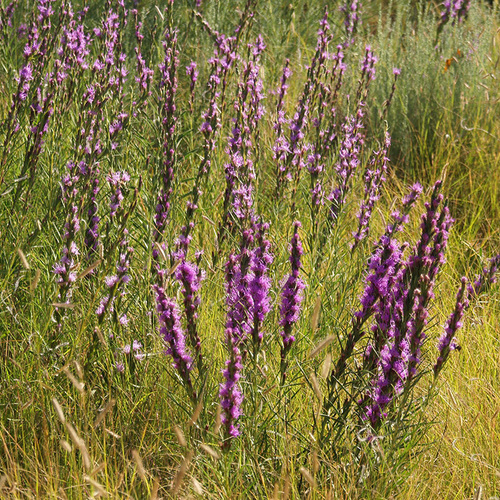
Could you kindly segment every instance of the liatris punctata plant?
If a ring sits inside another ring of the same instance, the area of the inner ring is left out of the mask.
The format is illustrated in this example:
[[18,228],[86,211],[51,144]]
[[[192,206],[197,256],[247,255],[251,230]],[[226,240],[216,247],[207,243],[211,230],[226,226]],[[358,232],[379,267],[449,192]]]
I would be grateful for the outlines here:
[[390,307],[384,318],[387,331],[384,335],[385,343],[380,350],[378,366],[374,371],[372,386],[365,398],[360,403],[364,408],[365,418],[369,418],[372,426],[376,429],[380,426],[394,397],[409,389],[411,382],[417,375],[417,368],[420,363],[420,349],[425,336],[424,329],[427,324],[428,310],[436,278],[440,268],[444,261],[444,255],[450,227],[453,221],[449,214],[446,204],[438,211],[444,197],[439,192],[442,184],[439,180],[434,187],[430,202],[426,202],[426,212],[422,217],[420,240],[402,269],[398,278]]
[[273,261],[273,257],[269,250],[270,248],[270,243],[266,238],[266,234],[269,228],[268,223],[258,223],[256,229],[255,248],[252,253],[250,265],[251,276],[249,284],[250,294],[252,298],[252,304],[250,312],[251,332],[255,359],[263,338],[262,326],[265,318],[270,309],[270,300],[269,293],[271,281],[267,273],[270,265]]
[[168,218],[170,207],[170,200],[173,189],[176,139],[175,130],[177,119],[175,99],[177,88],[177,71],[178,65],[177,34],[176,30],[168,30],[163,45],[165,56],[163,62],[159,65],[160,71],[160,89],[159,114],[161,118],[161,135],[163,159],[159,173],[160,181],[160,186],[155,209],[153,256],[155,262],[158,258],[158,250],[154,244],[160,244],[164,237],[164,233]]
[[273,147],[273,158],[276,163],[276,176],[277,180],[276,191],[277,195],[281,190],[282,177],[286,174],[285,167],[285,163],[286,157],[289,152],[289,143],[285,135],[284,130],[285,125],[289,124],[289,121],[286,117],[286,110],[284,109],[285,99],[289,86],[287,82],[292,74],[292,72],[289,67],[289,59],[287,59],[285,63],[280,81],[280,85],[277,93],[278,95],[276,107],[276,115],[273,127],[275,131],[275,141]]
[[[364,369],[371,373],[387,337],[393,311],[393,292],[401,281],[405,263],[403,257],[406,244],[401,244],[396,240],[397,233],[401,232],[405,223],[409,220],[408,214],[422,191],[422,187],[417,183],[411,187],[409,194],[402,199],[402,211],[395,211],[392,215],[392,221],[388,224],[384,233],[375,244],[374,249],[368,260],[368,272],[364,280],[365,286],[360,299],[360,308],[353,316],[351,329],[342,348],[337,361],[327,380],[328,394],[324,402],[324,412],[327,416],[335,404],[339,389],[345,382],[348,359],[352,356],[359,341],[371,330],[372,335],[364,354]],[[372,326],[368,329],[366,325],[372,316],[376,316]],[[322,422],[322,433],[327,430],[327,417]],[[363,407],[367,406],[366,397],[358,403]]]
[[500,262],[500,254],[490,260],[490,266],[484,268],[482,272],[473,283],[469,283],[464,276],[461,281],[461,286],[457,293],[456,303],[454,310],[450,315],[445,325],[443,333],[439,340],[438,347],[439,355],[433,369],[436,378],[442,369],[448,358],[451,351],[459,350],[460,346],[456,340],[455,335],[462,325],[462,318],[464,313],[475,298],[489,288],[497,279],[496,275]]
[[354,241],[351,245],[351,250],[354,251],[357,246],[362,240],[366,238],[369,232],[369,226],[372,212],[374,207],[380,196],[381,188],[386,179],[387,165],[389,159],[387,155],[391,140],[389,135],[386,131],[385,143],[383,148],[376,152],[374,152],[372,157],[366,168],[364,176],[364,184],[365,188],[364,197],[357,214],[358,222],[358,230],[352,233]]
[[[250,283],[252,279],[251,268],[252,249],[254,242],[254,238],[253,229],[246,229],[242,232],[239,253],[236,260],[236,265],[234,269],[233,283],[230,288],[234,292],[234,296],[230,303],[231,307],[228,316],[232,315],[235,326],[233,332],[238,338],[241,343],[246,344],[251,330],[251,319],[250,315],[253,307],[253,298],[250,288]],[[242,353],[246,356],[246,350]]]
[[195,86],[199,75],[196,62],[192,61],[186,68],[186,73],[189,78],[190,82],[190,90],[189,109],[190,113],[194,113]]
[[211,65],[211,71],[207,85],[210,96],[210,101],[207,109],[202,115],[203,122],[200,127],[200,131],[203,135],[204,139],[203,146],[203,155],[199,165],[191,194],[191,200],[187,202],[186,217],[186,222],[183,227],[183,236],[187,237],[190,233],[195,212],[198,207],[199,198],[201,194],[201,184],[203,179],[208,177],[210,170],[212,153],[215,148],[215,144],[218,132],[221,126],[219,105],[221,105],[222,93],[221,86],[225,80],[227,74],[237,58],[235,43],[235,38],[228,38],[222,34],[218,34],[215,43],[214,56],[208,61]]
[[471,0],[445,0],[440,4],[442,8],[439,14],[439,20],[437,25],[435,45],[438,46],[439,39],[443,31],[450,21],[451,19],[451,26],[455,26],[457,24],[461,24],[467,16],[471,4]]
[[344,24],[346,31],[346,41],[344,45],[346,47],[354,43],[354,38],[362,21],[361,18],[361,13],[360,13],[362,6],[361,2],[358,0],[349,0],[342,4],[339,8],[340,11],[344,13],[345,18],[344,20]]
[[333,189],[328,197],[330,204],[330,209],[328,215],[329,224],[334,224],[337,220],[339,216],[346,199],[347,194],[350,188],[351,181],[360,163],[360,152],[363,142],[363,138],[360,132],[361,125],[354,116],[350,116],[342,126],[342,139],[339,148],[339,157],[335,167],[338,181],[338,185]]
[[341,45],[337,45],[337,52],[330,54],[333,61],[333,67],[328,72],[328,78],[326,84],[327,91],[325,100],[326,108],[326,114],[324,122],[324,127],[320,128],[319,135],[322,140],[322,144],[317,143],[316,151],[320,151],[323,158],[331,157],[332,153],[336,150],[337,140],[337,102],[341,88],[343,83],[343,79],[346,68],[344,61],[344,53]]
[[192,358],[186,347],[186,340],[184,332],[182,328],[179,308],[174,300],[166,296],[164,289],[157,285],[153,285],[156,295],[156,300],[158,316],[160,323],[160,333],[168,347],[166,351],[167,355],[171,356],[173,365],[181,379],[188,395],[193,403],[196,402],[196,393],[193,387],[190,374],[193,362]]
[[487,290],[492,284],[496,283],[497,279],[496,275],[500,267],[500,253],[494,257],[490,259],[490,263],[489,267],[485,267],[482,273],[476,277],[474,283],[469,283],[467,287],[469,298],[471,299]]
[[114,172],[109,175],[107,179],[111,188],[109,204],[110,211],[109,220],[107,227],[107,247],[108,252],[114,251],[110,238],[112,237],[111,229],[118,220],[121,227],[117,228],[117,234],[112,236],[120,238],[118,242],[118,255],[116,263],[116,274],[106,276],[104,280],[107,288],[107,292],[100,302],[96,310],[99,328],[102,324],[108,311],[113,313],[113,320],[116,325],[120,324],[120,314],[119,307],[116,307],[115,301],[119,300],[124,294],[124,287],[130,280],[130,261],[135,249],[129,245],[129,233],[125,225],[126,219],[123,204],[124,196],[122,191],[130,180],[130,175],[126,172]]
[[394,80],[392,85],[390,94],[389,96],[384,103],[384,105],[383,109],[381,113],[381,120],[384,120],[386,117],[394,96],[396,88],[397,81],[402,71],[398,68],[394,67],[392,72],[394,77]]
[[137,44],[134,49],[136,56],[136,73],[135,80],[138,85],[140,94],[143,100],[142,104],[145,108],[147,104],[147,97],[151,95],[151,86],[154,75],[154,70],[148,67],[142,53],[142,42],[144,38],[142,31],[142,23],[138,18],[138,13],[137,9],[133,9],[130,13],[134,16],[135,22],[135,35]]
[[193,226],[192,222],[199,203],[202,181],[207,182],[210,172],[213,152],[215,147],[218,132],[221,127],[221,110],[224,110],[227,85],[229,75],[238,58],[238,49],[245,27],[254,14],[252,10],[255,6],[257,0],[247,0],[245,7],[240,17],[239,22],[234,31],[234,36],[227,36],[212,29],[199,13],[195,12],[196,16],[201,19],[204,27],[214,39],[215,46],[214,55],[209,61],[211,71],[207,85],[210,97],[208,108],[202,115],[203,122],[200,127],[200,131],[204,136],[202,157],[200,161],[191,193],[191,199],[187,202],[186,215],[186,221],[182,229],[184,239],[188,236]]
[[241,377],[242,363],[242,357],[238,346],[233,338],[228,337],[226,341],[228,346],[229,354],[229,358],[226,362],[226,367],[223,371],[225,382],[220,384],[219,397],[222,410],[221,415],[221,420],[224,427],[224,437],[223,448],[229,448],[231,443],[231,439],[240,436],[238,420],[242,413],[242,409],[243,395],[239,386],[238,382]]
[[98,318],[98,324],[100,325],[104,322],[105,315],[108,310],[115,314],[117,322],[119,322],[119,320],[116,309],[114,305],[115,299],[123,294],[123,286],[130,281],[129,269],[130,265],[130,259],[134,251],[132,247],[128,246],[128,231],[125,229],[125,238],[119,243],[119,256],[118,261],[116,264],[116,274],[105,277],[105,282],[108,292],[101,300],[96,310],[96,314]]
[[280,367],[281,379],[281,383],[284,384],[286,379],[288,363],[287,357],[292,346],[296,339],[292,333],[294,324],[298,321],[300,315],[301,305],[303,298],[303,290],[306,285],[300,276],[301,262],[301,258],[303,251],[298,231],[301,226],[300,221],[295,221],[293,225],[294,233],[292,237],[289,249],[290,254],[289,261],[291,265],[291,271],[283,285],[281,297],[280,316],[280,325],[282,329],[280,333],[283,343],[281,350],[281,362]]
[[[58,295],[58,302],[63,303],[69,303],[72,293],[72,288],[77,276],[75,271],[76,265],[75,258],[80,254],[76,240],[77,235],[80,230],[80,220],[78,214],[78,208],[76,200],[79,190],[77,186],[82,168],[73,162],[69,162],[67,166],[68,172],[62,179],[62,200],[66,207],[66,219],[63,237],[64,244],[60,261],[53,266],[53,271],[57,276],[57,282],[59,290]],[[57,334],[53,336],[50,342],[52,348],[57,341],[62,329],[62,322],[64,314],[64,310],[56,308],[55,315],[55,319],[57,327]]]
[[361,148],[364,143],[364,137],[362,130],[364,126],[363,121],[365,115],[364,110],[368,93],[370,82],[375,79],[375,65],[378,60],[368,44],[365,48],[365,55],[361,65],[361,72],[356,95],[356,109],[354,114],[347,117],[342,127],[342,137],[339,149],[339,156],[335,168],[337,175],[337,186],[333,189],[328,197],[330,204],[330,208],[328,218],[330,224],[334,224],[338,218],[346,199],[347,194],[350,189],[351,180],[355,173],[360,162],[360,154]]
[[295,196],[298,186],[302,169],[305,164],[305,158],[306,152],[310,149],[310,145],[305,140],[310,112],[310,108],[314,105],[321,83],[323,77],[326,72],[326,62],[330,56],[328,50],[332,37],[328,20],[328,12],[325,8],[325,13],[320,23],[320,27],[317,34],[317,40],[316,51],[308,68],[307,79],[290,125],[289,150],[290,152],[285,159],[285,164],[278,170],[282,175],[277,179],[280,186],[290,175],[294,180],[291,197],[292,201],[291,205],[292,212],[295,212]]
[[[14,95],[7,123],[7,130],[3,160],[6,161],[11,145],[12,135],[19,130],[19,114],[23,107],[21,103],[29,100],[30,111],[28,121],[28,137],[26,142],[24,159],[21,169],[11,209],[13,213],[25,187],[24,179],[28,180],[24,204],[24,211],[28,205],[36,175],[37,166],[44,142],[44,137],[48,132],[50,119],[54,111],[54,96],[59,93],[58,84],[53,77],[53,72],[45,72],[55,48],[59,34],[57,30],[51,30],[54,12],[52,4],[54,0],[38,0],[37,5],[38,11],[33,11],[33,21],[28,31],[28,39],[23,52],[26,63],[21,70],[18,82],[18,94]],[[33,80],[31,87],[34,92],[29,93],[31,80]],[[62,14],[66,18],[68,13],[64,10]],[[0,186],[2,181],[0,174]]]
[[[430,300],[434,297],[433,290],[436,278],[441,266],[445,261],[445,251],[450,229],[453,222],[446,203],[439,212],[439,208],[443,201],[443,196],[440,191],[443,182],[437,181],[434,187],[430,202],[426,203],[426,213],[422,216],[421,231],[421,238],[407,264],[408,274],[408,292],[404,300],[402,325],[406,326],[408,341],[410,348],[410,356],[408,370],[408,378],[411,380],[419,363],[420,347],[424,337],[423,330],[427,323],[428,312],[427,308]],[[418,299],[411,296],[419,289]],[[410,313],[413,317],[410,321]]]
[[452,27],[456,22],[460,23],[464,20],[470,8],[471,0],[446,0],[441,4],[443,9],[440,14],[440,22],[439,26],[447,24],[451,18],[452,23]]
[[285,185],[288,181],[295,180],[292,196],[292,204],[297,185],[300,178],[300,173],[305,163],[305,154],[309,147],[304,141],[308,123],[310,108],[316,97],[322,76],[325,71],[325,63],[328,57],[328,47],[331,40],[330,27],[328,23],[328,13],[325,9],[325,13],[320,23],[320,27],[317,34],[317,43],[315,53],[308,68],[306,81],[300,98],[297,104],[293,118],[290,121],[288,142],[278,137],[281,154],[277,156],[278,161],[276,193],[278,197],[282,196]]
[[119,374],[125,374],[125,368],[127,365],[130,375],[135,376],[137,365],[143,361],[147,354],[141,351],[143,347],[141,343],[137,340],[133,340],[132,344],[127,344],[117,351],[116,355],[116,359],[114,367]]
[[324,189],[323,182],[328,176],[325,172],[325,167],[329,162],[332,151],[336,150],[337,136],[337,125],[336,121],[337,111],[337,97],[342,84],[343,75],[346,67],[343,61],[342,46],[337,46],[337,51],[329,57],[334,61],[332,68],[326,67],[325,81],[320,83],[318,93],[318,101],[316,114],[312,120],[315,131],[315,139],[311,146],[311,152],[308,157],[308,170],[310,174],[311,209],[312,234],[310,239],[315,240],[318,231],[320,222],[319,215],[320,209],[324,202]]
[[7,38],[8,28],[12,27],[12,18],[16,7],[19,0],[13,0],[5,7],[0,5],[0,37],[3,41]]
[[438,347],[439,354],[436,362],[433,368],[434,373],[434,377],[437,377],[447,360],[451,351],[459,348],[459,346],[454,338],[457,331],[462,325],[461,321],[465,310],[469,306],[469,301],[467,295],[467,280],[464,276],[461,281],[461,286],[457,294],[455,307],[453,312],[450,315],[445,325],[443,333],[439,340]]
[[179,265],[174,273],[177,280],[181,285],[181,291],[183,298],[184,311],[186,316],[186,322],[187,338],[194,354],[197,367],[200,374],[204,373],[204,369],[203,358],[201,350],[201,341],[198,332],[197,324],[198,314],[198,310],[201,300],[199,293],[201,282],[205,278],[205,273],[195,264],[184,259]]
[[224,447],[229,448],[232,438],[239,436],[239,427],[238,420],[242,413],[241,405],[243,400],[243,395],[239,386],[238,382],[241,377],[242,363],[242,357],[240,349],[240,345],[243,339],[243,333],[238,310],[238,284],[240,277],[240,265],[236,255],[231,253],[225,266],[225,279],[227,314],[225,333],[226,346],[228,351],[229,357],[226,363],[226,367],[223,371],[224,382],[220,384],[219,396],[222,411],[221,418],[224,429]]
[[232,134],[226,151],[230,161],[225,165],[226,179],[226,186],[222,219],[219,225],[218,240],[219,249],[225,238],[227,229],[231,222],[238,222],[239,228],[244,227],[244,221],[251,219],[253,215],[252,184],[256,177],[253,156],[259,122],[263,115],[264,109],[261,103],[263,98],[262,91],[262,81],[259,76],[259,63],[260,57],[265,47],[260,35],[254,43],[247,45],[251,56],[247,62],[243,64],[243,73],[238,85],[238,93],[234,105],[236,116],[233,120]]

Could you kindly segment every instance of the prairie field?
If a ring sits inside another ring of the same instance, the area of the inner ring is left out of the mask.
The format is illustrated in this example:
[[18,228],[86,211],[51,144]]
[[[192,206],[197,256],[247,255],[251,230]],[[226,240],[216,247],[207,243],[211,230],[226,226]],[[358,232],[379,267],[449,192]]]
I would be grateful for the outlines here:
[[267,499],[500,499],[500,196],[500,7],[497,1],[465,0],[282,1],[278,0],[0,0],[0,498]]

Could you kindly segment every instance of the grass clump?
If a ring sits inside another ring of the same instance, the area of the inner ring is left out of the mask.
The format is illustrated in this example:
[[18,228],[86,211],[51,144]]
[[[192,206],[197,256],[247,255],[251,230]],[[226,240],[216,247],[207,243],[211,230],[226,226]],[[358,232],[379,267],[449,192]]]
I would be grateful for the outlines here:
[[0,274],[1,494],[9,498],[35,497],[74,498],[93,496],[247,498],[411,498],[498,493],[498,451],[489,435],[495,433],[495,337],[498,258],[497,179],[491,169],[497,159],[496,87],[484,82],[496,76],[497,11],[478,1],[462,12],[446,4],[417,6],[398,1],[377,3],[377,9],[354,2],[331,11],[303,2],[286,5],[255,0],[219,3],[209,2],[74,4],[52,0],[40,0],[33,11],[16,2],[1,6],[0,38],[6,77],[2,82],[0,142]]

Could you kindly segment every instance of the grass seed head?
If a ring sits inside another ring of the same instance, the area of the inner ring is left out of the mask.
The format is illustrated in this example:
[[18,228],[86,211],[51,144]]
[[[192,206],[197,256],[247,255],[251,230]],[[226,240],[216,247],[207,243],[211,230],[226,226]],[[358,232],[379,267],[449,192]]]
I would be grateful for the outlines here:
[[138,473],[141,479],[145,482],[147,482],[146,477],[146,472],[143,463],[142,459],[140,456],[138,451],[134,449],[132,452],[132,456],[136,464],[137,470]]
[[187,443],[184,434],[179,426],[175,425],[173,428],[175,434],[180,445],[180,446],[185,447],[187,446]]
[[211,447],[208,445],[202,443],[201,445],[200,443],[200,448],[206,453],[216,460],[219,460],[220,458],[219,454]]
[[66,419],[64,415],[64,413],[59,403],[55,397],[53,399],[52,397],[52,402],[57,415],[62,424],[64,424],[66,423]]
[[17,248],[17,252],[21,262],[22,266],[27,270],[31,269],[30,268],[30,266],[26,257],[21,248]]
[[39,283],[41,275],[41,273],[40,269],[36,269],[34,278],[33,279],[30,285],[30,293],[33,293],[37,287]]

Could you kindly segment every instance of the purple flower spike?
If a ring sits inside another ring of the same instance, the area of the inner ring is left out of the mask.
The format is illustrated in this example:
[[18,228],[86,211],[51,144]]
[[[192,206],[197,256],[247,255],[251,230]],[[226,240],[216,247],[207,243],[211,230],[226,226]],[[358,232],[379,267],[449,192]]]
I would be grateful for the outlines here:
[[[96,311],[99,325],[103,323],[107,311],[115,312],[115,300],[121,298],[125,293],[125,286],[130,280],[129,270],[130,268],[130,260],[135,250],[128,245],[127,232],[125,228],[125,236],[119,245],[119,257],[116,266],[116,275],[106,276],[104,280],[108,289],[107,294],[102,298]],[[125,315],[117,321],[124,327],[128,321]]]
[[[163,158],[161,169],[161,187],[157,196],[156,213],[154,223],[154,241],[159,244],[163,239],[169,216],[175,171],[175,162],[176,138],[175,131],[178,118],[176,104],[176,96],[178,83],[177,72],[179,61],[179,53],[177,49],[177,31],[168,30],[163,43],[164,59],[159,66],[160,72],[160,99],[159,103],[160,109]],[[153,257],[156,262],[159,256],[157,248],[153,246]]]
[[130,175],[126,172],[115,172],[107,177],[107,182],[108,181],[113,191],[111,196],[110,203],[110,217],[114,218],[120,210],[121,208],[124,197],[122,192],[122,188],[130,181]]
[[243,400],[243,395],[239,387],[238,382],[241,377],[241,372],[242,366],[240,350],[237,346],[231,345],[230,359],[226,361],[226,367],[223,371],[225,382],[220,385],[219,396],[222,410],[221,419],[224,429],[225,440],[224,447],[229,447],[231,439],[240,436],[238,420],[242,413],[241,407]]
[[464,20],[470,8],[471,0],[445,0],[442,4],[443,9],[440,14],[441,17],[440,24],[441,29],[451,18],[452,21],[452,27],[456,22],[460,23]]
[[[138,20],[138,11],[135,9],[131,10],[135,18],[135,34],[137,42],[135,49],[137,63],[136,66],[136,75],[135,80],[139,87],[139,90],[144,98],[148,95],[151,95],[150,87],[154,76],[154,70],[148,67],[142,54],[142,40],[145,38],[141,31],[142,27],[142,22]],[[147,104],[147,100],[144,100],[143,105]]]
[[199,73],[196,68],[197,68],[197,64],[193,60],[186,68],[186,73],[190,80],[190,93],[189,108],[191,113],[195,112],[194,111],[194,92]]
[[180,313],[177,305],[175,301],[167,297],[162,287],[154,284],[154,289],[156,293],[157,310],[160,323],[160,332],[168,346],[166,354],[172,357],[174,367],[179,374],[192,401],[196,401],[196,394],[193,388],[190,376],[190,372],[192,368],[192,359],[186,348],[185,341],[185,336],[181,326]]
[[[436,278],[441,266],[445,263],[445,251],[450,230],[453,220],[450,216],[448,208],[445,204],[439,212],[439,208],[443,200],[443,196],[440,192],[442,182],[438,181],[435,185],[430,202],[426,203],[426,213],[422,216],[421,231],[421,237],[408,263],[408,272],[411,277],[411,285],[405,301],[403,318],[407,320],[407,340],[410,346],[409,378],[414,377],[416,368],[419,363],[420,346],[425,337],[423,330],[427,323],[428,314],[427,309],[429,302],[434,297],[433,290]],[[420,297],[417,304],[416,297],[412,297],[418,289]]]
[[280,325],[282,328],[281,334],[283,341],[283,345],[281,351],[281,369],[282,383],[284,383],[286,376],[287,361],[286,357],[291,348],[292,344],[295,342],[295,338],[292,334],[293,325],[298,321],[300,315],[301,303],[303,299],[303,290],[306,286],[299,275],[301,267],[301,258],[303,251],[298,231],[301,226],[300,221],[294,221],[294,232],[289,249],[290,253],[289,261],[291,265],[291,272],[285,282],[282,291],[280,313]]
[[346,48],[354,42],[354,36],[356,33],[361,22],[360,12],[362,5],[359,0],[349,0],[339,7],[339,10],[344,13],[345,18],[344,21],[344,25],[346,29],[347,39],[344,45]]
[[203,360],[201,350],[201,343],[197,329],[198,308],[201,302],[199,291],[201,286],[201,282],[204,278],[204,272],[199,269],[197,265],[184,260],[178,267],[175,274],[176,279],[182,286],[181,291],[184,298],[184,309],[186,317],[187,334],[189,343],[194,350],[197,364],[199,372],[203,371]]
[[[433,290],[436,278],[441,266],[445,261],[444,254],[451,225],[453,221],[440,191],[441,180],[435,184],[430,202],[426,202],[426,211],[422,217],[421,230],[421,237],[408,260],[400,265],[398,273],[387,288],[393,292],[379,298],[375,323],[372,328],[374,337],[365,359],[365,367],[374,373],[371,389],[359,403],[363,410],[363,417],[369,419],[374,429],[379,427],[391,401],[405,390],[417,374],[417,369],[420,363],[421,348],[425,335],[424,331],[429,317],[429,304],[434,295]],[[446,337],[440,344],[443,361],[449,352],[454,333],[458,329],[463,309],[464,291],[460,291],[455,312],[450,318],[446,328]],[[407,203],[406,210],[413,201],[420,186],[406,199]],[[395,218],[398,229],[406,214],[402,217],[397,214]],[[465,281],[462,285],[465,291]]]
[[438,374],[447,360],[450,353],[452,351],[460,348],[455,339],[456,332],[463,326],[461,321],[465,310],[469,306],[469,301],[467,295],[467,280],[464,276],[461,281],[461,286],[457,294],[456,302],[454,311],[452,312],[445,325],[444,332],[439,341],[438,347],[439,355],[433,369],[435,378]]
[[346,199],[347,194],[350,188],[350,182],[356,171],[360,163],[359,159],[363,138],[360,132],[363,124],[356,118],[350,115],[342,125],[342,140],[340,144],[338,161],[335,166],[338,181],[338,185],[330,194],[328,198],[331,204],[329,214],[329,219],[330,223],[334,223],[338,218]]
[[365,188],[365,195],[357,215],[358,219],[358,228],[356,232],[353,232],[354,242],[351,246],[352,251],[368,234],[371,215],[374,207],[380,196],[381,188],[386,179],[385,175],[387,171],[387,164],[389,160],[387,156],[391,141],[390,136],[387,132],[384,148],[374,154],[366,170],[364,178]]
[[269,290],[271,285],[271,281],[267,274],[269,267],[273,260],[271,253],[269,252],[270,242],[266,239],[266,235],[269,225],[265,223],[258,224],[257,245],[252,254],[250,268],[252,275],[249,285],[250,291],[252,298],[252,307],[250,315],[253,321],[252,330],[252,337],[255,354],[262,341],[263,336],[262,325],[267,314],[270,310],[270,303]]
[[226,369],[222,371],[226,382],[220,384],[219,396],[221,404],[225,438],[224,447],[230,447],[230,439],[239,436],[239,427],[237,421],[241,413],[241,405],[243,396],[237,382],[241,378],[242,360],[240,349],[240,345],[243,339],[242,326],[240,322],[240,311],[238,305],[239,292],[238,288],[241,275],[240,264],[237,255],[231,254],[225,266],[227,317],[225,333],[227,347],[229,354],[229,358],[226,362]]
[[[320,22],[320,27],[317,33],[317,39],[316,50],[307,72],[307,78],[301,96],[289,125],[289,137],[286,141],[281,134],[277,137],[274,149],[278,160],[276,194],[277,198],[281,196],[286,182],[294,180],[292,196],[292,212],[295,212],[295,194],[300,178],[300,174],[307,160],[307,153],[311,145],[305,141],[310,112],[310,107],[320,85],[321,77],[326,71],[325,64],[329,56],[328,47],[332,37],[328,20],[328,13],[325,9],[325,13]],[[287,64],[283,73],[282,82],[282,90],[289,70]],[[278,103],[278,120],[280,120],[280,104],[281,94]]]
[[473,298],[479,295],[488,289],[492,284],[496,283],[497,279],[496,275],[499,269],[500,265],[500,253],[494,257],[490,259],[490,266],[484,268],[482,274],[476,277],[474,283],[467,286],[469,298]]

